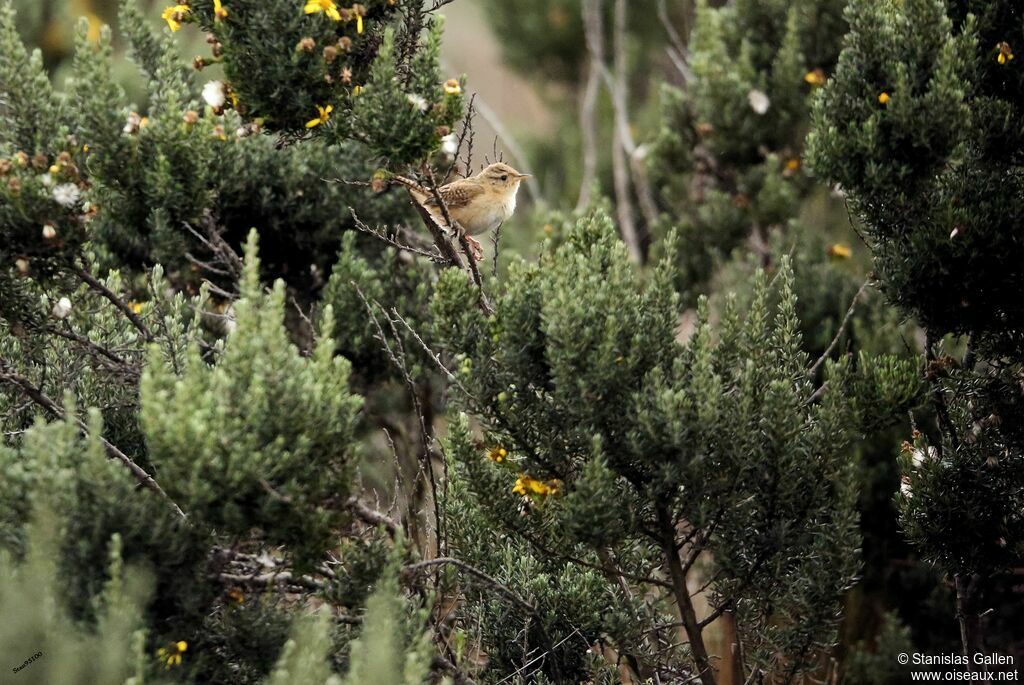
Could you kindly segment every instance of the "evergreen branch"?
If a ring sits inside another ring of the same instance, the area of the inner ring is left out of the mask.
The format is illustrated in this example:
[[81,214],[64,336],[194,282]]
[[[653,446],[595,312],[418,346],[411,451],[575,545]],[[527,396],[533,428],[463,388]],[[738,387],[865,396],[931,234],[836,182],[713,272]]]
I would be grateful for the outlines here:
[[42,330],[47,333],[75,342],[92,352],[101,356],[112,362],[134,377],[141,375],[138,366],[127,361],[106,347],[93,341],[86,336],[77,333],[70,329],[68,324],[68,330],[63,330],[54,326],[45,326]]
[[[61,420],[65,419],[65,411],[28,379],[11,370],[10,364],[5,359],[0,359],[0,380],[18,388],[29,398],[56,418]],[[121,462],[129,469],[139,484],[155,492],[168,503],[175,512],[183,519],[187,518],[185,514],[149,474],[118,448],[101,436],[96,436],[103,446],[109,457]],[[75,422],[85,434],[89,434],[87,425],[78,417],[74,417]]]
[[611,567],[587,561],[575,556],[553,550],[527,534],[520,532],[521,537],[534,547],[545,555],[588,568],[602,572],[610,580],[614,580],[620,577],[638,582],[668,589],[672,589],[672,584],[654,577],[630,573],[617,567]]
[[94,276],[84,267],[79,267],[75,274],[91,288],[99,293],[121,311],[141,334],[146,342],[152,342],[156,339],[140,318],[123,299],[113,292],[101,281]]
[[524,599],[513,590],[485,572],[466,562],[452,557],[440,557],[411,564],[402,569],[402,576],[410,576],[421,570],[427,569],[435,566],[452,565],[481,580],[499,591],[512,601],[533,615],[537,613],[536,607]]

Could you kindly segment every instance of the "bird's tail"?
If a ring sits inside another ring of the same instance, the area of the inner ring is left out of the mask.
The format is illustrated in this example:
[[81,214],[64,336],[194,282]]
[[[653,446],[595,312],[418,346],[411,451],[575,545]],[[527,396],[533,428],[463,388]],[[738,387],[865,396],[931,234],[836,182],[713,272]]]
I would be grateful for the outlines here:
[[402,185],[406,187],[416,200],[422,204],[432,195],[430,190],[421,184],[413,180],[403,176],[395,174],[391,176],[389,180],[394,183]]

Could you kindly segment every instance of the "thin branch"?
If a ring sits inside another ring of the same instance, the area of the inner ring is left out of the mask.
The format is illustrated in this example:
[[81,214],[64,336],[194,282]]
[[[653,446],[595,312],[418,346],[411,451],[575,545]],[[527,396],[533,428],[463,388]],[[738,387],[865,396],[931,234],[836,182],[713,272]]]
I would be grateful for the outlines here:
[[454,566],[473,576],[498,590],[512,601],[533,615],[537,613],[536,607],[524,599],[520,595],[510,588],[485,572],[461,560],[450,557],[441,557],[415,563],[402,568],[402,576],[412,575],[421,570],[437,566],[450,565]]
[[435,530],[440,545],[442,520],[438,499],[438,491],[432,461],[431,439],[415,380],[410,375],[405,359],[405,354],[397,328],[387,312],[377,301],[373,303],[385,316],[394,337],[397,350],[390,343],[371,305],[358,285],[353,280],[351,283],[362,302],[376,330],[376,338],[381,343],[388,358],[400,373],[409,392],[415,415],[418,420],[422,445],[422,454],[418,461],[421,475],[425,477],[430,486],[435,518]]
[[[646,172],[646,147],[637,145],[634,139],[630,124],[629,107],[629,87],[627,37],[627,0],[616,0],[614,11],[613,37],[615,78],[612,90],[617,128],[622,146],[629,159],[632,175],[632,179],[641,212],[648,227],[653,226],[658,217],[658,211]],[[646,257],[647,230],[638,230],[637,237],[642,258]]]
[[539,661],[543,660],[549,654],[573,637],[577,635],[586,642],[578,628],[574,628],[572,632],[548,650],[527,662],[515,671],[496,683],[495,685],[501,685],[521,673],[530,666]]
[[861,286],[853,297],[845,316],[835,336],[829,345],[819,358],[810,368],[807,373],[808,377],[814,377],[816,373],[819,369],[830,356],[844,334],[855,310],[861,296],[870,284],[871,280],[869,277]]
[[126,315],[133,325],[142,335],[146,342],[154,342],[154,337],[138,315],[133,311],[129,305],[116,294],[111,291],[104,283],[95,277],[84,267],[79,267],[76,273],[80,279],[84,282],[91,288],[98,292]]
[[687,584],[686,573],[680,561],[675,538],[676,533],[668,512],[663,508],[659,508],[658,513],[659,529],[662,535],[661,547],[668,564],[673,586],[672,590],[690,646],[696,669],[703,685],[716,685],[703,637],[703,626],[698,622]]
[[352,497],[347,503],[348,508],[362,520],[371,525],[378,526],[383,525],[392,538],[399,532],[400,527],[398,523],[383,513],[371,508],[359,501],[356,497]]
[[449,262],[442,256],[435,246],[433,252],[401,242],[395,238],[391,237],[380,228],[372,228],[359,218],[354,208],[350,207],[348,208],[353,219],[355,228],[361,232],[365,233],[374,237],[388,245],[396,248],[399,250],[422,256],[436,263],[445,264]]
[[68,327],[67,331],[54,326],[47,326],[42,329],[47,333],[73,341],[81,345],[91,351],[102,356],[121,367],[127,372],[134,376],[138,376],[140,372],[139,368],[135,365],[131,364],[109,349],[95,342],[83,335],[76,333]]
[[616,0],[615,13],[615,69],[623,74],[621,82],[609,72],[605,58],[601,0],[584,0],[583,11],[585,36],[592,66],[597,69],[611,93],[615,112],[615,135],[612,146],[613,179],[616,198],[616,208],[619,228],[632,259],[638,263],[643,263],[643,251],[635,220],[630,185],[630,170],[626,159],[635,148],[629,126],[626,104],[627,96],[624,73],[625,68],[624,41],[625,5],[622,0]]
[[[429,188],[437,204],[440,208],[448,229],[455,232],[458,237],[459,242],[467,258],[468,266],[472,279],[479,292],[479,305],[484,314],[488,316],[495,314],[484,291],[482,277],[473,250],[469,243],[467,234],[452,218],[446,203],[441,194],[432,169],[425,166],[426,173],[429,183]],[[447,243],[447,239],[442,231],[442,236]]]
[[[502,122],[496,112],[485,103],[479,96],[476,101],[476,109],[488,124],[492,127],[504,144],[516,163],[517,167],[521,170],[528,167],[528,157]],[[541,191],[539,183],[534,176],[524,179],[524,184],[535,202],[543,206],[548,204]]]
[[282,571],[278,572],[272,572],[256,575],[252,575],[221,573],[216,577],[229,583],[255,585],[263,587],[270,587],[276,585],[293,585],[316,591],[325,588],[325,582],[306,576],[298,576],[289,571]]
[[[65,411],[29,380],[13,371],[9,363],[5,360],[0,359],[0,380],[18,388],[29,398],[56,418],[61,420],[65,419]],[[177,504],[173,501],[153,478],[130,458],[115,446],[101,436],[97,436],[110,458],[115,459],[125,465],[132,473],[138,483],[156,493],[167,502],[176,513],[183,519],[187,517]],[[78,417],[74,417],[75,422],[85,434],[89,434],[87,425]]]
[[431,359],[446,378],[457,387],[470,399],[475,400],[475,397],[465,387],[454,373],[450,371],[440,358],[440,356],[431,349],[408,322],[400,315],[396,308],[391,308],[391,314],[409,333],[420,346],[423,351]]
[[667,9],[666,0],[658,0],[657,7],[657,15],[669,38],[670,46],[667,51],[671,60],[683,78],[684,83],[692,82],[694,77],[688,61],[688,49],[681,37],[672,24]]
[[[600,90],[601,78],[600,69],[596,63],[597,57],[591,52],[589,56],[587,80],[580,103],[579,121],[582,136],[583,156],[583,173],[576,208],[576,212],[582,212],[589,206],[597,175],[598,158],[597,145],[597,127],[595,111]],[[589,2],[583,2],[582,7],[584,21],[601,21],[600,12],[595,19],[588,10]]]

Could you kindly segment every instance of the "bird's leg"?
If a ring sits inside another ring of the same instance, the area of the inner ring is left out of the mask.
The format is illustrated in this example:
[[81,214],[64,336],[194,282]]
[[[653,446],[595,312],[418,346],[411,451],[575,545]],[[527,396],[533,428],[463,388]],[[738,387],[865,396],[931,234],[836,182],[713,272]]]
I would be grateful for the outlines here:
[[473,255],[477,262],[483,261],[484,256],[482,246],[480,242],[470,235],[466,234],[465,236],[467,241],[470,245],[472,247]]
[[457,238],[461,238],[464,237],[471,248],[473,258],[478,262],[482,261],[484,256],[481,243],[472,236],[468,234],[463,226],[456,221],[453,221],[454,225],[454,230]]

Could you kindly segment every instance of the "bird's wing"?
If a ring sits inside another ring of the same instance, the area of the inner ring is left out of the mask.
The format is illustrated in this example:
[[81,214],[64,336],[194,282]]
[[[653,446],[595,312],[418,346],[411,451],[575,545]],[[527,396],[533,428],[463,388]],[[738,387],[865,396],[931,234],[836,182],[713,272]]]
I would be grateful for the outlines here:
[[[463,183],[458,181],[445,185],[438,189],[441,196],[448,208],[456,209],[466,206],[476,197],[485,191],[482,186],[474,183]],[[437,205],[436,198],[432,195],[426,199],[426,204],[431,205]]]

